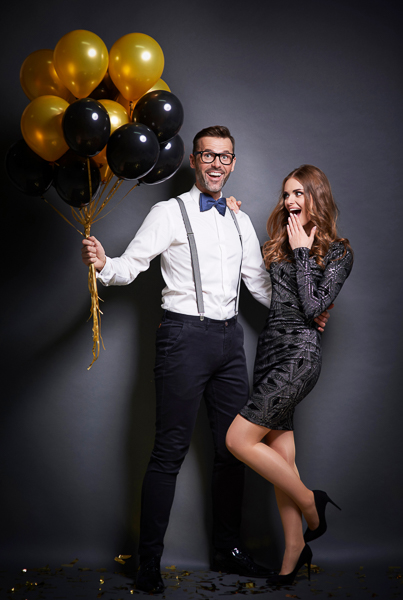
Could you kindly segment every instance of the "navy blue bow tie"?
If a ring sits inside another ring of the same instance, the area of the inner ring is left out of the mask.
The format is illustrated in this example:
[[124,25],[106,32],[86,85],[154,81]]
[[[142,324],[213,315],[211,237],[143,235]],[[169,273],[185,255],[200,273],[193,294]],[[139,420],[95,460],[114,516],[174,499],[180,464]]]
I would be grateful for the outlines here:
[[201,193],[200,196],[200,211],[203,212],[211,209],[212,206],[214,206],[222,216],[225,216],[226,206],[226,199],[222,197],[215,201],[211,196]]

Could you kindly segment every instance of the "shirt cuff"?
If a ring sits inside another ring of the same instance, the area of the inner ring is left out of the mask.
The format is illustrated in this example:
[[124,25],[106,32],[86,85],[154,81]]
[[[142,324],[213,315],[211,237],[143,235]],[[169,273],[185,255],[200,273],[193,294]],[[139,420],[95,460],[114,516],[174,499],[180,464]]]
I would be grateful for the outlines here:
[[111,261],[107,256],[106,259],[105,264],[103,268],[100,272],[96,271],[96,278],[104,285],[108,285],[108,283],[112,277],[113,273],[113,271],[111,267]]

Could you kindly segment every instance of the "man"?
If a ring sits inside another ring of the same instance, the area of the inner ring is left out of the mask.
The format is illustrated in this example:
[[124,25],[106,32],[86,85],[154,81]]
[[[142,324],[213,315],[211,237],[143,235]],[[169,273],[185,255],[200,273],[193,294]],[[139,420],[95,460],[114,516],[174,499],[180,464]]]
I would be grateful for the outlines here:
[[200,268],[201,293],[197,294],[195,284],[199,276],[193,274],[191,253],[180,205],[176,199],[158,203],[151,210],[135,237],[121,257],[112,259],[107,257],[101,244],[93,237],[83,241],[82,257],[85,265],[94,264],[103,285],[126,285],[147,269],[151,260],[160,253],[162,272],[166,285],[162,292],[163,318],[157,334],[155,373],[156,393],[156,434],[155,443],[143,483],[139,553],[140,565],[136,582],[137,588],[148,592],[161,593],[164,588],[160,572],[160,560],[174,494],[177,475],[188,450],[201,398],[205,398],[214,441],[215,454],[212,486],[213,506],[213,569],[255,577],[267,577],[268,571],[256,564],[240,547],[239,535],[244,477],[244,466],[231,455],[225,445],[226,430],[248,398],[248,383],[241,325],[237,321],[237,302],[241,277],[254,297],[269,308],[271,295],[271,283],[262,260],[258,239],[248,217],[240,211],[235,221],[220,192],[235,167],[234,140],[227,128],[217,126],[204,129],[195,136],[189,165],[195,170],[196,183],[190,191],[180,196],[186,210],[194,236]]

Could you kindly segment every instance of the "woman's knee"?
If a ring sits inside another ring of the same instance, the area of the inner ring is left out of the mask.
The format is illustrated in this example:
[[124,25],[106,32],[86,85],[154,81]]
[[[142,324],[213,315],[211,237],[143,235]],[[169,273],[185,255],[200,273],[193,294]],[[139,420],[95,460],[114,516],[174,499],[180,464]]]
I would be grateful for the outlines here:
[[242,416],[238,415],[233,422],[228,430],[226,437],[226,446],[231,453],[239,459],[241,456],[246,456],[251,449],[258,443],[262,441],[267,431],[264,427],[254,424],[243,418]]
[[232,454],[236,456],[237,452],[237,437],[232,427],[232,425],[227,432],[225,442],[227,448]]

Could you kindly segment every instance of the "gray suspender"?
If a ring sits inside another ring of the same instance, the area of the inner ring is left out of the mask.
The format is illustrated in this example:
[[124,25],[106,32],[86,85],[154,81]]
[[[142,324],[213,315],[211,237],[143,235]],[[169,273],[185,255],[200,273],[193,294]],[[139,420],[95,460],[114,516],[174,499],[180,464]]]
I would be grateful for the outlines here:
[[202,289],[200,271],[196,244],[187,212],[183,201],[180,197],[176,197],[181,211],[187,234],[190,250],[192,267],[195,286],[197,306],[201,321],[204,320],[204,304],[202,294]]
[[241,261],[240,266],[240,270],[237,289],[237,295],[235,312],[236,316],[238,314],[239,300],[240,293],[241,279],[242,270],[243,250],[243,244],[242,235],[237,221],[236,216],[233,210],[228,209],[234,221],[237,230],[239,235],[241,245],[242,253]]
[[[181,211],[187,234],[190,250],[192,268],[195,286],[197,306],[201,321],[203,321],[205,313],[204,310],[204,304],[202,294],[202,288],[200,270],[196,244],[194,236],[186,208],[182,199],[178,197],[176,197]],[[236,308],[235,313],[238,314],[239,298],[241,279],[242,258],[241,260],[240,271],[237,289]],[[231,215],[233,219],[239,235],[242,251],[243,253],[243,246],[242,235],[234,212],[230,210]]]

